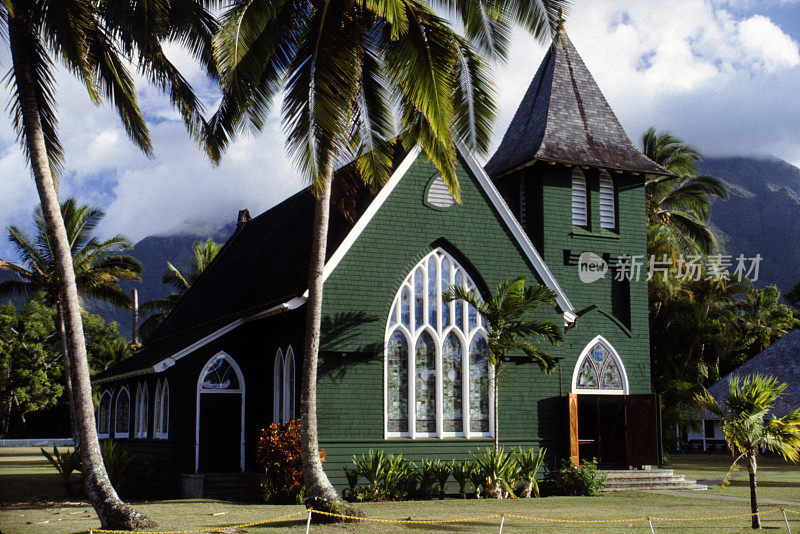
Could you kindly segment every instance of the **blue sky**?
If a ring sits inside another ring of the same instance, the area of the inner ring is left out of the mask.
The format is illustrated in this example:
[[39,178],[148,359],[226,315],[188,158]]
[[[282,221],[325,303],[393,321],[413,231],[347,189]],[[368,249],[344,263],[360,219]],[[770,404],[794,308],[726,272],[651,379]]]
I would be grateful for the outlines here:
[[[632,139],[637,140],[650,125],[671,131],[708,155],[772,155],[800,165],[800,0],[575,0],[566,21],[568,33]],[[302,187],[302,181],[285,154],[279,120],[272,116],[261,133],[244,135],[228,150],[221,165],[215,168],[192,143],[165,98],[139,80],[138,96],[151,128],[156,157],[148,160],[127,140],[112,109],[92,106],[81,87],[63,72],[57,75],[60,131],[66,154],[66,170],[59,193],[104,208],[108,215],[99,232],[107,235],[122,233],[135,241],[151,234],[182,231],[209,232],[234,219],[239,209],[248,208],[256,215]],[[6,113],[0,115],[0,230],[11,224],[27,225],[38,198]],[[496,147],[544,54],[544,48],[521,31],[516,31],[508,64],[494,66],[500,109],[495,131]],[[218,94],[187,54],[175,49],[170,55],[213,110]],[[14,258],[4,238],[0,242],[0,258]],[[9,65],[7,49],[1,49],[0,66]],[[1,99],[9,98],[3,87]]]

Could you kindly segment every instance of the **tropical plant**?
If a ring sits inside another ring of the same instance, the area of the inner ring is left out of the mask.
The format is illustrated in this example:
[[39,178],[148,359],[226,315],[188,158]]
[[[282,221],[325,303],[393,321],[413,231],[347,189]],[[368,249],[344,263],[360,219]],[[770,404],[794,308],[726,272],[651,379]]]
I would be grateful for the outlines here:
[[453,462],[446,462],[437,459],[433,463],[432,469],[439,488],[439,496],[442,500],[445,498],[447,482],[452,472],[452,466]]
[[377,500],[380,498],[385,475],[388,469],[389,459],[382,449],[370,449],[368,453],[363,454],[359,457],[354,456],[355,468],[359,476],[367,481],[369,490],[373,493],[374,498]]
[[121,338],[114,338],[112,339],[107,339],[103,344],[103,352],[102,357],[105,362],[104,369],[108,369],[119,364],[133,355],[133,349],[130,343]]
[[580,466],[574,464],[571,459],[564,459],[560,468],[547,474],[544,484],[547,495],[574,496],[596,496],[602,493],[607,477],[598,470],[596,459],[583,461]]
[[[265,502],[273,504],[299,504],[303,502],[305,490],[302,477],[301,445],[300,422],[296,419],[280,425],[273,423],[267,428],[261,430],[256,448],[255,458],[257,463],[265,469],[266,479],[262,486],[262,492]],[[326,455],[320,450],[321,462]]]
[[194,243],[192,249],[192,260],[188,270],[177,267],[172,262],[167,262],[167,269],[161,279],[162,284],[170,286],[172,291],[168,296],[146,302],[140,307],[140,315],[149,316],[141,325],[139,330],[142,337],[146,339],[152,335],[158,326],[162,324],[195,282],[216,257],[222,246],[209,237],[206,241]]
[[521,493],[521,497],[528,498],[532,496],[539,497],[540,493],[539,485],[536,476],[542,465],[546,452],[546,448],[541,448],[538,450],[531,448],[525,452],[521,447],[514,453],[517,463],[519,480],[523,483],[523,488]]
[[[122,308],[130,308],[130,298],[120,286],[121,281],[140,281],[141,265],[136,259],[119,253],[131,247],[125,236],[117,235],[102,241],[92,234],[105,216],[102,210],[85,205],[80,205],[71,197],[62,203],[60,210],[67,236],[78,293],[81,298],[103,301]],[[80,444],[80,437],[77,431],[70,373],[70,357],[67,344],[62,286],[55,259],[57,255],[49,235],[41,206],[34,211],[35,236],[30,236],[16,226],[8,228],[8,239],[12,243],[23,263],[19,265],[0,259],[0,270],[11,271],[13,278],[0,284],[0,296],[16,295],[28,298],[37,293],[43,293],[47,304],[54,307],[57,312],[57,330],[63,364],[67,400],[69,405],[73,435],[76,444]]]
[[355,496],[359,478],[360,478],[359,473],[357,469],[346,466],[343,467],[348,485],[348,494],[344,495],[345,499],[354,500],[354,496]]
[[[207,150],[215,160],[244,122],[260,130],[277,94],[283,94],[283,121],[287,131],[287,146],[312,186],[315,202],[309,271],[301,407],[304,430],[304,473],[311,505],[327,508],[342,501],[328,480],[317,457],[316,381],[322,311],[323,271],[326,255],[331,189],[336,162],[354,159],[356,168],[366,183],[383,184],[393,164],[395,122],[400,122],[400,137],[407,150],[419,143],[439,170],[457,201],[460,197],[456,173],[455,139],[462,139],[470,148],[485,152],[489,147],[491,122],[495,111],[494,96],[479,49],[501,58],[506,54],[511,22],[519,22],[542,40],[550,38],[564,0],[481,2],[445,2],[464,23],[466,38],[459,35],[423,1],[393,0],[377,2],[358,0],[347,2],[267,1],[256,5],[248,0],[235,0],[222,16],[221,30],[215,38],[215,53],[224,87],[222,101],[207,130]],[[399,121],[395,121],[393,110],[399,111]]]
[[72,489],[70,478],[72,473],[76,471],[80,472],[81,468],[80,463],[80,451],[76,449],[69,451],[61,452],[54,445],[52,454],[47,451],[43,448],[40,448],[41,452],[52,466],[55,468],[61,477],[65,488],[70,493]]
[[476,452],[470,452],[476,463],[475,470],[481,474],[485,491],[486,498],[493,498],[500,499],[513,492],[518,474],[518,468],[516,460],[513,454],[506,453],[502,447],[498,449],[487,447]]
[[499,450],[499,383],[498,379],[500,367],[510,353],[514,355],[520,353],[537,364],[542,371],[548,373],[554,369],[557,360],[536,346],[532,342],[543,338],[551,344],[555,344],[563,339],[563,333],[556,324],[550,321],[536,321],[531,318],[541,304],[556,308],[556,296],[550,289],[538,284],[526,285],[525,277],[521,275],[515,278],[501,281],[490,299],[485,301],[474,291],[468,289],[464,286],[452,286],[443,293],[442,298],[447,302],[454,300],[463,300],[476,309],[484,318],[488,325],[488,357],[493,370],[494,429],[494,449]]
[[58,63],[80,80],[95,104],[105,100],[113,103],[128,135],[147,155],[152,152],[148,130],[136,101],[134,83],[126,65],[134,64],[144,76],[168,96],[191,132],[196,134],[202,120],[199,102],[188,84],[164,53],[160,42],[167,40],[184,45],[213,73],[210,39],[216,27],[213,19],[198,3],[179,0],[142,4],[108,1],[6,0],[0,4],[0,17],[5,29],[0,33],[10,47],[10,71],[6,78],[11,94],[10,110],[14,127],[32,171],[58,276],[63,286],[62,302],[71,364],[70,369],[82,455],[85,489],[104,529],[133,528],[154,525],[151,520],[120,500],[104,471],[96,431],[88,364],[81,320],[79,296],[67,232],[60,212],[56,186],[63,162],[62,148],[58,137],[55,107],[55,82],[53,69]]
[[415,493],[417,481],[419,477],[419,472],[415,464],[404,459],[401,455],[388,455],[387,463],[383,478],[383,484],[385,497],[392,500],[407,500]]
[[426,458],[422,460],[419,469],[419,490],[422,498],[427,500],[432,498],[437,479],[437,465],[435,461]]
[[53,310],[37,300],[31,300],[18,311],[12,302],[0,307],[0,404],[2,408],[0,430],[4,435],[9,432],[13,414],[15,410],[24,432],[28,413],[54,406],[63,393],[62,378],[63,374],[62,361],[58,354],[57,343],[53,335],[55,319]]
[[472,468],[472,465],[469,461],[463,460],[454,461],[451,466],[451,472],[454,479],[459,487],[459,494],[462,499],[467,499],[467,490],[466,492],[467,485],[470,481],[470,476]]
[[[474,494],[475,498],[481,498],[482,494],[485,496],[485,487],[486,480],[480,467],[475,460],[468,462],[470,476],[470,481],[473,487]],[[483,487],[483,493],[481,492]]]
[[757,481],[758,458],[762,449],[779,454],[788,461],[797,462],[800,457],[800,408],[778,418],[771,414],[777,400],[786,392],[787,384],[779,382],[776,378],[756,374],[743,377],[736,376],[729,379],[727,396],[722,399],[715,399],[707,390],[696,396],[698,406],[721,418],[723,431],[730,450],[736,455],[731,468],[744,458],[749,475],[752,528],[761,528],[761,520],[758,514]]
[[107,472],[112,485],[122,494],[129,494],[133,491],[138,488],[142,476],[141,467],[137,459],[128,449],[124,444],[111,439],[105,439],[100,444],[100,449],[105,468]]
[[649,128],[643,135],[642,142],[645,155],[672,173],[671,175],[649,177],[646,183],[646,210],[648,226],[654,227],[672,243],[676,250],[687,253],[695,253],[706,255],[717,246],[716,238],[706,223],[712,197],[727,198],[727,189],[721,181],[713,177],[705,175],[697,176],[696,163],[702,159],[699,153],[669,133],[657,133],[654,128]]

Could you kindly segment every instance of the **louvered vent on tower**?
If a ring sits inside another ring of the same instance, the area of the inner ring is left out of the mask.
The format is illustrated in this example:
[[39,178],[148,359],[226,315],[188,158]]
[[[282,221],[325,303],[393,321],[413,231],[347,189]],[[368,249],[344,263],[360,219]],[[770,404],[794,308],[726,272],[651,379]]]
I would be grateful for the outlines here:
[[613,181],[610,175],[606,172],[600,173],[599,192],[599,202],[600,220],[601,228],[612,230],[616,228],[615,194]]
[[430,186],[427,197],[427,202],[435,207],[445,208],[453,206],[456,202],[449,190],[449,189],[441,176],[438,176]]

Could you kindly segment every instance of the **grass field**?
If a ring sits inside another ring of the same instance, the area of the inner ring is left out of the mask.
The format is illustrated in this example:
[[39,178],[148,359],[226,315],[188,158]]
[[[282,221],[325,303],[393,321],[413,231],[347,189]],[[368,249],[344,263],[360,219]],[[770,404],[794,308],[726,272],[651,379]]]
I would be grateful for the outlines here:
[[[497,501],[483,500],[458,500],[364,504],[359,506],[370,518],[423,520],[427,519],[452,520],[504,514],[563,520],[623,520],[648,516],[674,518],[700,518],[744,514],[750,510],[746,502],[696,498],[688,492],[685,496],[660,495],[642,492],[625,492],[593,498],[575,498],[559,497]],[[92,509],[84,502],[66,495],[55,472],[46,464],[36,448],[0,449],[0,530],[4,534],[26,533],[39,534],[71,533],[99,526]],[[306,517],[301,506],[276,506],[201,500],[170,500],[135,504],[158,522],[161,530],[213,529],[224,532],[227,526],[260,521],[297,512],[299,516],[266,525],[243,528],[235,532],[266,533],[304,532]],[[311,532],[321,534],[348,533],[417,532],[490,533],[499,530],[500,518],[491,518],[458,523],[430,524],[360,523],[354,524],[312,525]],[[503,534],[530,532],[581,533],[650,532],[645,521],[623,521],[618,523],[584,524],[551,523],[506,517]],[[799,505],[786,507],[800,511],[800,472],[796,466],[768,462],[761,474],[764,491],[773,491],[774,498],[797,500]],[[706,520],[687,522],[654,522],[655,532],[714,534],[750,531],[748,517],[722,520]],[[727,466],[721,457],[675,457],[673,467],[691,477],[711,478],[723,475]],[[762,505],[764,526],[775,531],[785,531],[782,516],[774,511],[778,506]],[[793,532],[800,532],[800,515],[789,515]],[[735,485],[721,491],[727,496],[741,489]]]

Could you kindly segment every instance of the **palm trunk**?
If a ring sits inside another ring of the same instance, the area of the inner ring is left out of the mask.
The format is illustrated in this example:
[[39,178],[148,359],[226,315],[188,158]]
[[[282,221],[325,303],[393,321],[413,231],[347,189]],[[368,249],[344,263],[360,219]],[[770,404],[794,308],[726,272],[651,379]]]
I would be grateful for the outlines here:
[[65,394],[69,406],[71,430],[73,439],[73,447],[77,449],[80,445],[80,435],[78,431],[75,414],[73,390],[72,390],[71,367],[67,344],[66,331],[64,323],[63,307],[59,302],[57,305],[57,322],[60,346],[64,368]]
[[7,15],[9,30],[8,36],[12,55],[12,67],[21,111],[23,135],[41,204],[48,235],[52,239],[54,259],[58,275],[63,285],[63,304],[68,352],[71,358],[71,374],[76,421],[80,438],[83,479],[87,495],[105,529],[129,529],[154,526],[154,522],[121,500],[109,481],[102,459],[96,430],[89,372],[76,282],[69,244],[49,164],[39,111],[39,105],[32,64],[32,45],[39,36],[26,18],[28,14],[21,9],[14,17]]
[[301,401],[302,467],[306,493],[306,503],[309,507],[326,511],[336,508],[344,502],[329,481],[323,469],[319,453],[317,418],[316,393],[323,292],[323,272],[326,256],[331,190],[332,172],[329,172],[318,196],[315,200],[314,221],[308,283],[308,299],[306,303],[306,317]]
[[749,477],[751,510],[752,516],[752,521],[751,525],[753,529],[760,529],[761,527],[760,515],[758,514],[757,489],[756,475],[757,473],[757,461],[755,453],[750,453],[747,458],[747,462]]
[[494,404],[493,408],[494,414],[493,428],[494,432],[494,449],[496,453],[499,449],[499,385],[498,378],[499,360],[497,365],[493,366],[493,382],[494,380],[493,388]]

